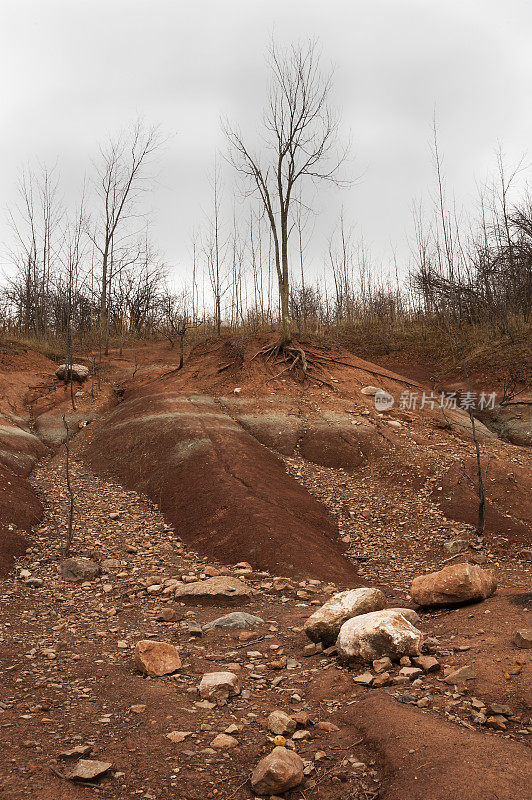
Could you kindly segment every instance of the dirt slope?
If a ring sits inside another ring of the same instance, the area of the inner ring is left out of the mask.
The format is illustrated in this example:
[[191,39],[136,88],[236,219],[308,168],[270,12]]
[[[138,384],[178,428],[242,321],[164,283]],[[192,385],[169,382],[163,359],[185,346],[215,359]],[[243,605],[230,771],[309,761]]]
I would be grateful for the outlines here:
[[333,522],[322,505],[285,472],[282,461],[250,435],[220,408],[213,398],[202,396],[184,396],[172,390],[171,385],[159,383],[130,397],[102,420],[90,434],[90,442],[84,452],[91,466],[118,479],[125,485],[151,497],[167,515],[185,541],[197,551],[230,563],[246,560],[258,568],[271,570],[278,574],[326,579],[357,584],[355,567],[344,557]]

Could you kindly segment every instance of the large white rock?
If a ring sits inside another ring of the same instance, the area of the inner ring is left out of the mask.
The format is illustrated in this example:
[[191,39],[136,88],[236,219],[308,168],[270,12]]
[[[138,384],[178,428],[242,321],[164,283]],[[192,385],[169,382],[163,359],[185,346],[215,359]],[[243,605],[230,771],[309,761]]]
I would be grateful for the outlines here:
[[305,633],[314,642],[320,641],[327,645],[331,645],[335,642],[341,627],[346,621],[356,616],[383,609],[386,604],[386,598],[380,590],[372,588],[363,587],[356,589],[348,590],[335,594],[322,606],[309,617],[304,626]]
[[398,611],[389,609],[366,614],[352,618],[342,625],[336,643],[339,659],[346,661],[350,661],[358,659],[369,662],[388,656],[392,660],[398,660],[404,656],[415,656],[420,654],[424,635]]

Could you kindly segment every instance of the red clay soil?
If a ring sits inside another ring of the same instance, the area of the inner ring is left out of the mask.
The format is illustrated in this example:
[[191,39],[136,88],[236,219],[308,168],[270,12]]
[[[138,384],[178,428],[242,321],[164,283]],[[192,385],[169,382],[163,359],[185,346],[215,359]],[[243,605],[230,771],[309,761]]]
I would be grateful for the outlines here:
[[346,746],[363,739],[363,746],[377,756],[377,766],[383,778],[378,800],[529,800],[532,777],[532,762],[528,746],[452,724],[441,716],[399,702],[386,693],[356,687],[354,696],[352,679],[345,673],[326,671],[308,683],[307,698],[312,702],[325,702],[333,696],[341,707],[330,719],[343,731]]
[[0,577],[6,576],[14,559],[25,552],[28,543],[22,532],[29,532],[32,526],[36,524],[42,515],[42,507],[32,488],[24,478],[13,473],[0,463]]
[[111,474],[126,486],[148,496],[160,506],[185,542],[198,552],[228,563],[247,561],[257,568],[270,570],[273,574],[334,580],[338,584],[360,585],[355,568],[343,555],[343,546],[338,542],[336,526],[324,507],[286,473],[282,461],[247,433],[209,397],[199,396],[186,397],[172,390],[172,381],[168,377],[125,401],[88,433],[89,441],[84,453],[91,466],[102,474]]
[[[530,546],[532,525],[532,494],[530,490],[532,476],[529,469],[520,467],[509,460],[500,460],[490,459],[485,485],[487,497],[486,510],[486,531],[508,536],[514,544]],[[443,477],[441,483],[442,491],[434,491],[432,499],[437,501],[444,513],[450,518],[471,524],[476,524],[478,511],[478,493],[471,480],[476,479],[476,459],[468,458],[464,462],[453,465]],[[483,470],[485,467],[485,458],[483,457]]]
[[371,694],[344,715],[364,735],[366,744],[380,754],[384,785],[379,796],[380,800],[475,800],[529,800],[532,783],[532,762],[529,749],[520,743],[504,741],[492,735],[486,743],[486,735],[476,731],[469,731],[381,695]]

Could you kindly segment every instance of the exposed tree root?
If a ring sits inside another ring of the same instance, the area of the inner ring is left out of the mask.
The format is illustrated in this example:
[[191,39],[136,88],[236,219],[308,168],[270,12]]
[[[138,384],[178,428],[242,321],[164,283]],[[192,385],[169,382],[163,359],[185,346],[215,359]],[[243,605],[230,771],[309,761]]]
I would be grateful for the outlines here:
[[251,360],[262,356],[266,362],[272,362],[276,364],[287,364],[284,368],[279,372],[267,379],[268,382],[278,378],[287,371],[299,376],[302,381],[312,380],[321,385],[326,385],[334,389],[331,377],[325,372],[322,362],[327,359],[320,357],[315,357],[304,350],[301,346],[294,342],[284,343],[280,341],[275,344],[265,346],[254,355]]

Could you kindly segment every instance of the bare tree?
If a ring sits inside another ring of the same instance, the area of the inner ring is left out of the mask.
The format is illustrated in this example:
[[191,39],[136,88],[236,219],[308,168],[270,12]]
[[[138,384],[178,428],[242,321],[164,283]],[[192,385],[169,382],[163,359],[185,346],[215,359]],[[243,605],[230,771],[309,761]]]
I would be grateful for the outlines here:
[[271,229],[279,289],[282,329],[282,348],[290,345],[292,339],[289,306],[290,281],[288,244],[290,232],[290,213],[293,203],[297,201],[295,189],[304,179],[330,182],[340,185],[339,170],[347,152],[338,153],[337,146],[339,123],[338,116],[331,111],[328,100],[331,88],[331,75],[324,75],[321,70],[319,53],[313,41],[304,46],[293,46],[285,53],[281,53],[274,42],[268,51],[271,80],[268,105],[263,117],[263,126],[266,145],[266,153],[255,152],[244,140],[239,130],[225,123],[224,130],[230,146],[230,159],[238,171],[251,180],[251,190],[259,193]]
[[117,252],[132,233],[125,224],[139,214],[135,207],[147,179],[146,168],[149,159],[161,144],[160,136],[156,128],[145,129],[140,121],[134,124],[129,133],[110,140],[100,151],[100,157],[96,172],[96,189],[101,204],[100,217],[91,237],[101,257],[101,276],[99,290],[100,298],[99,302],[100,334],[105,346],[105,354],[108,355],[108,320],[111,279],[114,273],[113,266],[118,257]]
[[188,312],[189,304],[188,292],[184,291],[177,295],[166,294],[162,302],[163,325],[162,330],[163,334],[168,340],[172,349],[176,339],[179,339],[179,363],[177,369],[182,370],[184,362],[184,342],[187,331],[202,324],[203,320],[196,320],[190,317]]

